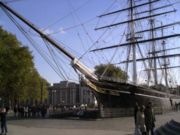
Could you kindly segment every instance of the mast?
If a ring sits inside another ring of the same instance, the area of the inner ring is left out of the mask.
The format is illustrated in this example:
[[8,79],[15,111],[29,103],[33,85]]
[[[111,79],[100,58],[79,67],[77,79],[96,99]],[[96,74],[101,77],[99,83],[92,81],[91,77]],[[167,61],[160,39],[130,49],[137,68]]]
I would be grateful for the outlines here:
[[134,25],[135,22],[133,21],[134,19],[133,15],[134,13],[133,7],[134,5],[134,1],[132,0],[130,0],[130,21],[131,19],[130,26],[130,42],[132,43],[132,47],[133,59],[133,67],[132,65],[133,71],[133,82],[136,86],[137,80],[137,76],[136,61],[136,44],[134,43],[135,41],[135,36],[134,27],[135,23]]
[[[158,82],[157,79],[157,72],[156,67],[157,69],[157,64],[155,56],[155,53],[152,53],[153,58],[154,56],[153,63],[154,71],[153,69],[154,83],[155,87],[156,86]],[[155,36],[154,29],[155,26],[154,19],[152,16],[149,20],[150,26],[151,32],[150,30],[151,39],[154,39]],[[156,51],[155,44],[156,46],[155,40],[152,40],[152,52],[155,52]],[[151,0],[149,0],[150,4],[149,3],[149,7],[150,11],[149,14],[151,17],[153,13],[152,12],[152,5]]]
[[[129,11],[129,19],[124,21],[117,22],[112,24],[108,24],[103,26],[96,27],[95,30],[99,30],[113,27],[125,24],[128,24],[129,33],[126,34],[130,37],[126,40],[127,42],[119,44],[98,48],[91,50],[91,52],[100,51],[108,49],[111,49],[119,47],[129,46],[130,53],[131,51],[132,53],[132,58],[130,61],[128,56],[128,59],[116,64],[124,63],[128,64],[128,63],[132,62],[133,67],[132,72],[133,70],[133,74],[132,76],[134,84],[138,83],[137,82],[137,71],[136,66],[138,61],[142,61],[147,60],[149,61],[149,69],[147,69],[148,77],[148,85],[149,85],[151,77],[152,75],[153,77],[155,87],[158,83],[158,73],[156,69],[157,69],[157,59],[161,58],[165,59],[163,58],[179,57],[180,54],[170,55],[158,56],[156,49],[156,45],[160,45],[161,44],[156,44],[157,42],[155,41],[162,41],[163,39],[167,39],[171,38],[180,37],[180,34],[175,34],[156,36],[156,31],[161,30],[163,29],[161,28],[166,28],[171,27],[175,25],[179,25],[180,23],[179,21],[159,26],[155,26],[155,17],[158,17],[164,15],[170,14],[176,12],[176,10],[175,9],[162,12],[161,9],[164,9],[169,7],[175,4],[175,3],[163,5],[155,7],[153,7],[153,3],[157,3],[161,1],[159,0],[149,0],[145,3],[139,4],[136,5],[134,0],[129,0],[129,7],[118,10],[103,14],[99,16],[100,18],[106,16],[115,14],[127,11]],[[151,45],[151,49],[150,49],[148,54],[149,56],[145,58],[136,58],[136,45],[148,45],[143,43],[150,43]],[[134,26],[137,21],[143,20],[147,20],[148,19],[150,26],[150,27],[140,31],[135,31],[135,26]],[[140,40],[136,36],[136,34],[144,33],[148,31],[150,35],[148,39]],[[135,13],[135,9],[138,7],[142,7],[145,6],[149,6],[148,10],[145,9],[144,11]],[[144,16],[136,17],[136,15],[140,15],[146,13],[150,13]],[[154,13],[154,11],[158,11],[158,10],[161,12]],[[165,50],[165,49],[166,48],[162,49]]]
[[[164,64],[163,62],[164,66],[163,64],[164,68],[165,76],[165,81],[166,89],[168,89],[168,80],[167,76],[168,78],[167,71],[167,62],[165,57],[164,59]],[[164,39],[162,42],[163,52],[164,57],[166,54],[166,43]],[[162,27],[162,31],[161,29],[162,36],[164,36],[164,31]],[[163,25],[162,22],[161,25]]]
[[19,19],[31,28],[36,32],[44,39],[48,41],[49,43],[60,51],[71,60],[71,65],[76,69],[83,74],[84,74],[85,77],[90,78],[94,80],[97,80],[97,78],[95,74],[93,74],[93,72],[87,67],[83,64],[74,56],[66,50],[58,43],[47,35],[41,31],[32,23],[28,20],[26,19],[11,8],[5,4],[1,1],[0,2],[0,6],[4,9],[8,11]]

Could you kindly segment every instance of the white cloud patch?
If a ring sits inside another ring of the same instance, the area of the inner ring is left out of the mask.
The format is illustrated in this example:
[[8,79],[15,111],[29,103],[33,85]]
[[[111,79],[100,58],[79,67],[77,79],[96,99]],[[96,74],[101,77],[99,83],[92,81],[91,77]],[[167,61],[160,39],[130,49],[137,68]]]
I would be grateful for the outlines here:
[[56,30],[48,29],[43,30],[45,29],[41,29],[41,33],[42,31],[43,33],[48,35],[55,34],[61,33],[59,34],[65,34],[67,32],[65,32],[63,27],[60,27],[60,28]]
[[44,29],[46,30],[41,30],[42,32],[48,35],[53,34],[55,32],[53,30],[49,29]]
[[61,34],[65,34],[67,32],[65,32],[63,27],[61,27],[60,26],[59,31]]

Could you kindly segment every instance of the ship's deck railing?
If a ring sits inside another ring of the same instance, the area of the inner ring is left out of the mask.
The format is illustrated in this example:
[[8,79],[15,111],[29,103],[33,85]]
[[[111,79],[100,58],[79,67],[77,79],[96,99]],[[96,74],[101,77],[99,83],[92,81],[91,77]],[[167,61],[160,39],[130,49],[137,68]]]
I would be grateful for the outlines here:
[[139,85],[132,81],[128,80],[124,80],[119,78],[115,78],[103,76],[104,77],[102,77],[98,79],[103,80],[115,82],[119,83],[117,82],[122,83],[127,83],[132,85],[139,86]]
[[103,80],[115,82],[126,83],[128,81],[121,79],[117,78],[119,79],[116,78],[108,77],[102,77],[98,79]]

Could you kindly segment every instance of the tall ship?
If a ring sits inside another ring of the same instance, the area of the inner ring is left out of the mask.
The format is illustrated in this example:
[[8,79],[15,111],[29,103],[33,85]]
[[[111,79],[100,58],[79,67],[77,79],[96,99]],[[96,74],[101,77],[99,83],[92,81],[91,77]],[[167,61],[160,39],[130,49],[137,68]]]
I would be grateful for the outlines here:
[[[178,61],[180,60],[180,45],[176,42],[180,36],[178,29],[180,21],[176,20],[170,19],[176,11],[174,7],[175,3],[170,3],[169,1],[155,0],[127,0],[127,2],[121,0],[122,6],[124,3],[124,8],[110,11],[98,16],[100,24],[99,22],[94,31],[101,31],[105,32],[100,37],[104,37],[104,45],[94,46],[98,41],[95,42],[88,50],[88,52],[96,54],[98,53],[102,54],[107,53],[105,58],[109,58],[105,64],[110,65],[112,64],[123,69],[123,72],[127,73],[128,78],[127,80],[115,79],[105,76],[108,70],[104,71],[102,75],[98,76],[89,68],[80,62],[81,57],[76,57],[69,51],[62,46],[62,44],[57,42],[47,34],[35,26],[35,25],[15,11],[10,7],[1,1],[0,6],[7,15],[27,38],[33,45],[34,43],[15,18],[19,19],[44,40],[47,46],[51,46],[65,55],[70,61],[71,65],[78,75],[80,82],[90,87],[101,107],[114,109],[121,108],[133,108],[136,102],[145,106],[148,102],[152,102],[154,107],[159,108],[162,110],[166,110],[171,108],[173,104],[180,103],[180,83],[173,79],[178,77],[180,74],[180,66]],[[172,75],[169,71],[175,70],[176,74]],[[108,44],[110,40],[113,41],[114,45]],[[107,20],[106,23],[101,23],[102,20]],[[174,33],[170,31],[174,29]],[[166,17],[169,19],[164,19]]]

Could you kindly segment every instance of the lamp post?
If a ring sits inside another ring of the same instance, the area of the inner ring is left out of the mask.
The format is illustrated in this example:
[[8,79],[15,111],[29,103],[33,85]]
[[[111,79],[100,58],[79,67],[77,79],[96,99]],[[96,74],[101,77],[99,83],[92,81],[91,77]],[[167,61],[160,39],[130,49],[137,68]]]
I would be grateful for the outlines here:
[[52,104],[55,105],[56,103],[56,90],[52,90]]
[[51,92],[51,103],[53,106],[53,89]]
[[41,99],[41,105],[43,101],[43,80],[40,81],[41,89],[41,96],[40,101]]

